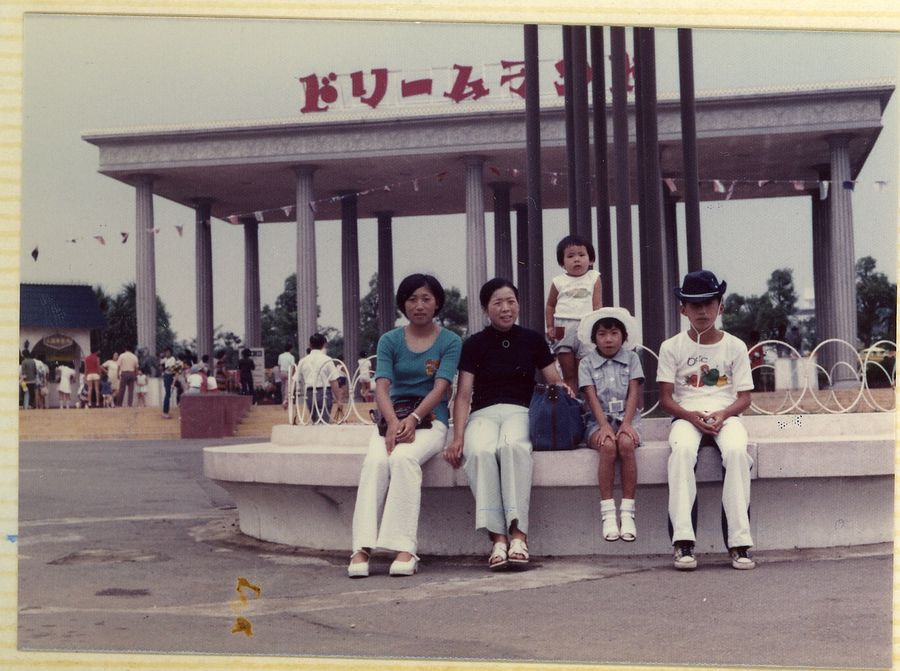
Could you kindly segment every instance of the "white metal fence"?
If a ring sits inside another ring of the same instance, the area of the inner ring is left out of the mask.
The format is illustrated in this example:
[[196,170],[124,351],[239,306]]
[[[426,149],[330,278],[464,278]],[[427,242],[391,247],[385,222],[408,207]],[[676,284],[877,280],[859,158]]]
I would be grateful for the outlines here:
[[[880,403],[870,387],[870,377],[889,387],[895,387],[895,370],[896,342],[881,340],[860,351],[848,342],[837,339],[829,339],[818,344],[810,353],[803,354],[785,341],[767,340],[754,345],[751,351],[761,347],[767,354],[765,361],[757,367],[769,381],[774,381],[778,368],[788,368],[792,373],[791,383],[772,390],[776,395],[775,400],[765,405],[752,401],[750,409],[759,414],[794,414],[799,412],[804,401],[809,400],[822,412],[834,414],[849,412],[863,401],[880,413],[894,410]],[[338,424],[347,422],[372,423],[368,410],[370,403],[361,401],[366,385],[359,368],[351,374],[347,365],[339,359],[332,359],[341,377],[341,409],[337,412],[329,386],[320,387],[319,370],[312,381],[302,379],[295,364],[289,370],[287,417],[289,424],[331,423]],[[658,359],[658,355],[649,348],[638,346],[643,356]],[[819,363],[825,347],[830,349],[827,358],[834,362],[829,364]],[[659,406],[657,402],[642,411],[642,417],[651,414]],[[375,356],[371,356],[373,378]],[[374,379],[369,390],[374,396]],[[324,389],[321,394],[316,393],[317,387]]]

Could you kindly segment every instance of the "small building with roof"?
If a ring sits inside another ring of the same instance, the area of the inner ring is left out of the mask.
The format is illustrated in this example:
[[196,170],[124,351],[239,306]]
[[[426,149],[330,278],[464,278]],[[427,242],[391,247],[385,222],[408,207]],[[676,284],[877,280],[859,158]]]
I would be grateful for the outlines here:
[[88,285],[68,284],[24,284],[20,285],[20,321],[19,350],[28,348],[36,358],[40,358],[53,367],[65,362],[77,371],[80,363],[91,349],[91,331],[106,328],[107,322],[92,288]]

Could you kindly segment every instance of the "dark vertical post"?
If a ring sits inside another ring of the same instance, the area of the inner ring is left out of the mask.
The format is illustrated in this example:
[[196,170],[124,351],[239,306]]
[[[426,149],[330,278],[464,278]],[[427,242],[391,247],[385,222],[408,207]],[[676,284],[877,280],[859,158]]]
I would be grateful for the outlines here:
[[341,198],[342,228],[341,235],[341,262],[343,325],[343,359],[349,369],[350,374],[354,375],[354,363],[360,350],[360,296],[357,197],[355,193],[342,193]]
[[494,276],[513,280],[510,210],[510,196],[511,184],[506,182],[497,182],[490,185],[493,191],[494,237],[494,255],[495,261]]
[[[636,58],[639,77],[637,85],[640,89],[640,102],[637,113],[642,119],[642,147],[638,150],[644,161],[643,173],[645,214],[641,219],[640,239],[641,259],[641,308],[644,345],[657,353],[665,335],[665,319],[666,307],[673,298],[664,294],[668,281],[664,272],[664,259],[661,198],[661,176],[658,139],[655,52],[655,36],[653,28],[642,28],[635,32],[640,45]],[[654,380],[656,376],[656,360],[647,356],[645,372],[648,380]],[[648,385],[645,402],[652,404],[656,399],[658,392],[657,387]]]
[[377,220],[377,248],[378,316],[379,332],[382,334],[392,329],[396,320],[396,311],[394,301],[393,255],[392,244],[392,211],[376,212]]
[[612,257],[612,244],[609,195],[608,160],[608,143],[606,103],[605,54],[603,27],[591,26],[589,30],[592,73],[592,98],[594,141],[594,160],[596,175],[595,187],[596,191],[597,247],[598,269],[602,276],[602,305],[607,306],[613,305]]
[[535,24],[524,25],[524,49],[525,67],[527,183],[528,227],[528,254],[531,261],[529,266],[527,291],[529,327],[544,333],[544,291],[541,174],[540,103],[538,44],[538,30]]
[[687,257],[687,271],[702,269],[702,255],[699,198],[699,176],[697,150],[695,97],[693,64],[692,31],[688,29],[678,29],[679,78],[680,82],[680,98],[685,191],[684,195]]
[[590,145],[588,107],[587,57],[586,44],[586,28],[582,26],[572,26],[571,31],[572,84],[574,151],[576,210],[576,229],[578,235],[590,241],[593,239],[591,216],[591,190]]
[[614,150],[616,193],[616,224],[618,245],[618,279],[619,305],[628,309],[633,313],[635,308],[633,265],[632,232],[629,162],[628,154],[629,146],[627,95],[627,61],[625,45],[625,28],[613,26],[610,30],[611,52],[611,67],[613,111]]
[[667,280],[665,288],[667,309],[664,332],[667,336],[672,335],[679,331],[680,321],[679,303],[670,298],[672,287],[680,286],[680,278],[678,262],[677,209],[678,198],[664,189],[663,194],[664,245],[666,264],[666,276]]
[[577,200],[575,168],[575,145],[573,83],[572,26],[562,26],[562,42],[564,73],[564,101],[567,169],[566,170],[566,179],[569,231],[572,235],[577,233]]
[[528,206],[524,203],[515,204],[516,218],[516,266],[517,270],[515,282],[520,290],[520,314],[519,321],[520,325],[526,325],[531,323],[530,306],[523,293],[528,291],[530,270],[529,265],[528,234]]

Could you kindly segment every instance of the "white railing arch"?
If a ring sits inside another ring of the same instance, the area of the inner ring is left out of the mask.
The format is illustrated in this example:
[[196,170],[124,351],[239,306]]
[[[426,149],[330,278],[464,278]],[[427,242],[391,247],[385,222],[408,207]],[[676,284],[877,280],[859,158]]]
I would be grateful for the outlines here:
[[[861,355],[853,345],[841,339],[829,339],[820,343],[805,357],[787,342],[776,340],[765,340],[749,348],[776,348],[789,354],[788,358],[798,361],[803,368],[812,365],[818,375],[824,376],[826,397],[833,405],[827,405],[810,386],[808,370],[801,371],[798,377],[799,387],[784,389],[785,401],[774,410],[764,408],[751,401],[751,409],[758,414],[776,415],[797,414],[804,399],[809,396],[823,413],[838,414],[849,412],[863,400],[879,412],[894,411],[879,404],[869,387],[867,371],[871,366],[881,372],[893,388],[896,381],[895,366],[888,370],[883,363],[872,359],[872,352],[876,347],[896,352],[896,343],[889,340],[880,340],[864,350],[866,355]],[[308,399],[306,381],[299,378],[297,363],[289,368],[287,416],[289,424],[309,424],[313,415],[318,417],[317,423],[324,423],[324,412],[330,396],[330,389],[327,384],[320,403],[317,393]],[[360,371],[358,367],[352,374],[345,362],[335,357],[332,361],[347,383],[341,390],[343,409],[339,414],[331,417],[331,423],[338,424],[347,422],[372,423],[368,413],[361,409],[357,394],[360,388]],[[859,387],[851,402],[842,402],[831,384],[839,370],[846,379],[847,371]],[[827,371],[818,361],[818,355],[823,347],[836,345],[851,350],[852,356],[837,357],[836,363]],[[658,360],[658,354],[646,346],[638,345],[637,349]],[[642,409],[641,415],[646,416],[654,412],[659,406],[658,399],[651,407]],[[775,371],[773,363],[763,363],[757,368]],[[375,363],[376,355],[367,358]],[[371,387],[374,393],[374,378]],[[316,375],[317,380],[321,369]]]

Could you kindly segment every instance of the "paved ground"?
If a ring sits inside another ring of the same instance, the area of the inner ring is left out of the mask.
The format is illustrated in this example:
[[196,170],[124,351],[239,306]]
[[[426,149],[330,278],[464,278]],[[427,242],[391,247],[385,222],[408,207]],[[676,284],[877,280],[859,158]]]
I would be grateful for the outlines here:
[[[110,650],[330,656],[546,660],[644,664],[769,665],[815,667],[889,667],[891,663],[892,549],[888,544],[843,550],[758,553],[757,571],[734,572],[723,555],[700,555],[701,566],[695,573],[675,573],[668,557],[602,558],[535,558],[527,571],[490,575],[483,566],[484,558],[425,558],[418,576],[402,579],[387,577],[388,557],[375,558],[376,576],[354,582],[343,577],[347,556],[299,550],[250,540],[236,532],[236,514],[226,493],[201,476],[201,447],[210,441],[173,441],[142,444],[126,442],[22,443],[20,453],[20,508],[19,647],[31,650]],[[248,601],[241,603],[236,587],[240,576],[262,589],[259,597],[249,588],[241,588]],[[245,618],[254,636],[232,632],[239,618]]]

